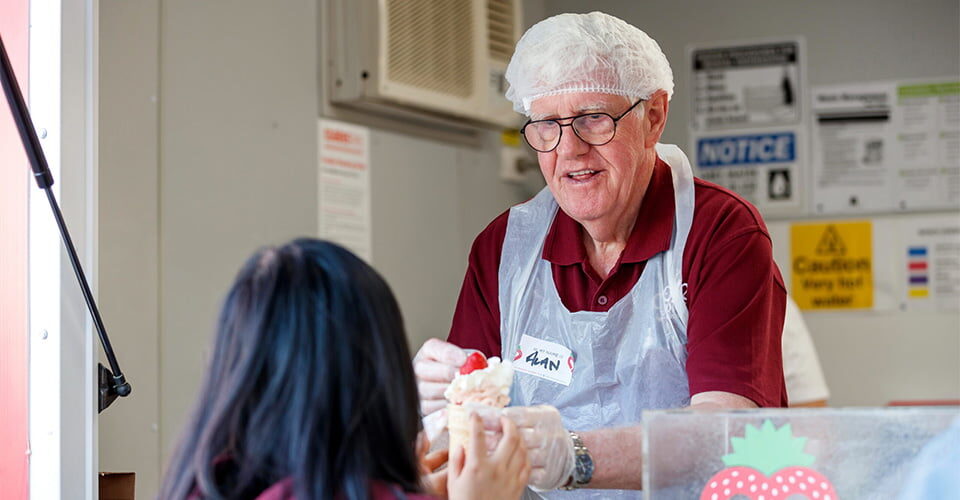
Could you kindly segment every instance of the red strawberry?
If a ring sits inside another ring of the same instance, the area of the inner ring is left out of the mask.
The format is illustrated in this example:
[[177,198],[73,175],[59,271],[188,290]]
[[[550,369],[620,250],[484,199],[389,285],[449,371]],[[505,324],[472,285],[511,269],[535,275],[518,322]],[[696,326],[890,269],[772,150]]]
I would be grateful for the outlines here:
[[837,494],[831,482],[824,476],[809,467],[814,462],[814,457],[802,451],[807,438],[793,438],[789,423],[777,430],[770,421],[766,420],[760,429],[747,424],[744,438],[734,437],[731,441],[734,452],[723,457],[723,462],[728,466],[709,479],[701,492],[700,500],[723,500],[740,495],[757,500],[775,500],[799,494],[814,500],[837,500]]
[[837,495],[830,481],[818,472],[806,467],[789,467],[780,470],[770,476],[750,467],[739,466],[726,468],[709,479],[701,494],[701,500],[724,500],[739,495],[752,499],[775,499],[779,497],[785,498],[795,494],[801,494],[813,500],[837,500]]
[[488,364],[483,354],[479,352],[472,352],[467,358],[465,363],[461,367],[459,371],[461,375],[465,375],[477,370],[486,368]]

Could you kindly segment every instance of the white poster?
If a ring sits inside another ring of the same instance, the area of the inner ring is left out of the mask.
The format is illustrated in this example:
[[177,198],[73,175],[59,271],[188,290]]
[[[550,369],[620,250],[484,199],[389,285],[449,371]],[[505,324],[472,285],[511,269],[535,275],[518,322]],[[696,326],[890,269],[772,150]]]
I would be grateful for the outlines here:
[[940,79],[915,82],[888,81],[815,87],[812,92],[814,122],[812,165],[813,212],[819,214],[846,214],[960,208],[960,81]]
[[796,39],[774,41],[731,43],[692,47],[688,50],[692,71],[692,112],[691,129],[702,132],[721,129],[792,125],[800,123],[805,68],[802,67],[802,40]]
[[897,201],[900,209],[932,209],[960,207],[960,81],[945,80],[931,83],[904,83],[897,86],[897,101],[895,121],[898,157],[896,161],[897,171],[896,175]]
[[906,310],[926,310],[955,311],[960,310],[960,218],[956,215],[917,218],[902,222],[903,254],[903,287],[902,308]]
[[372,234],[371,223],[371,195],[369,130],[364,127],[328,120],[319,120],[319,236],[342,245],[367,261],[371,261]]
[[725,187],[737,193],[759,208],[765,216],[775,215],[779,212],[788,213],[797,213],[802,201],[803,170],[801,164],[803,145],[803,135],[799,128],[782,129],[729,131],[723,134],[692,134],[693,163],[698,177]]
[[812,192],[814,212],[829,214],[875,212],[891,209],[895,190],[892,165],[895,161],[896,135],[891,116],[894,103],[895,86],[891,83],[864,84],[817,87],[812,90],[814,125],[812,162],[813,166]]

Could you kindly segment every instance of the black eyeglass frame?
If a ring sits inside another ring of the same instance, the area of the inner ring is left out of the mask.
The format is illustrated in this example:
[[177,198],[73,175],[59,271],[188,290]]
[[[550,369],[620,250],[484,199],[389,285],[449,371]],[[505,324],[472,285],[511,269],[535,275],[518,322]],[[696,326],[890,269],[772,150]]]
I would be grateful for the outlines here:
[[[649,100],[641,98],[618,116],[614,117],[608,113],[602,112],[593,112],[567,117],[553,119],[535,120],[528,120],[519,131],[524,137],[524,141],[534,150],[543,153],[551,152],[558,147],[562,139],[563,127],[571,127],[575,135],[582,141],[592,146],[602,146],[611,142],[616,135],[617,127],[618,122],[642,102]],[[596,115],[605,115],[613,120],[614,127],[613,132],[608,140],[602,143],[594,144],[580,136],[573,124],[576,119],[587,116],[593,116]],[[540,150],[533,146],[526,137],[525,130],[529,125],[544,122],[555,122],[560,128],[556,143],[553,147],[547,150]],[[569,120],[569,123],[564,124],[559,122]]]

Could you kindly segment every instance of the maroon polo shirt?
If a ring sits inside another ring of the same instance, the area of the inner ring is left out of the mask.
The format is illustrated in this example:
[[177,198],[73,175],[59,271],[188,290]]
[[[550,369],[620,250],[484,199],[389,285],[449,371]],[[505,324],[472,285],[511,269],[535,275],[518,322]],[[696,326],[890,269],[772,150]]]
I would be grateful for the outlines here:
[[[690,395],[710,391],[730,392],[748,398],[762,407],[779,407],[788,405],[783,375],[781,338],[786,298],[782,277],[773,259],[771,238],[757,209],[733,192],[696,178],[694,217],[684,252],[682,274],[688,286],[687,365]],[[559,209],[545,240],[542,257],[551,263],[554,280],[563,303],[570,311],[607,311],[633,288],[643,272],[647,260],[669,248],[674,223],[675,205],[670,167],[658,159],[628,242],[618,262],[605,280],[591,268],[581,237],[582,226]],[[498,269],[510,211],[506,211],[491,222],[475,239],[448,340],[460,347],[478,349],[488,356],[501,355]]]

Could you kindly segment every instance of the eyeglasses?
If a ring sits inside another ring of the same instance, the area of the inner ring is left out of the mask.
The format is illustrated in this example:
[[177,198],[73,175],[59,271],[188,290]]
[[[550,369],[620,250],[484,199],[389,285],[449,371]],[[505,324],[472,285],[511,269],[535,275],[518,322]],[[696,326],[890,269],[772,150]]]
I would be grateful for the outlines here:
[[[590,113],[563,118],[529,121],[519,130],[526,142],[536,151],[545,153],[553,151],[560,143],[563,127],[571,127],[577,137],[586,143],[593,146],[601,146],[611,142],[615,135],[617,123],[640,103],[647,99],[640,99],[621,114],[615,118],[607,113]],[[559,123],[570,119],[569,123]]]

